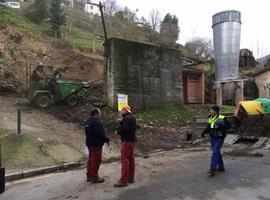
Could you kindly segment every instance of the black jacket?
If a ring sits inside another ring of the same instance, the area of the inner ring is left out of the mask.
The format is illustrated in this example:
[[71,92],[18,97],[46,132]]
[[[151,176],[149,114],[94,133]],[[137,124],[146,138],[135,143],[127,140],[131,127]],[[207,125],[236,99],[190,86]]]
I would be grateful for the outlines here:
[[[223,121],[219,121],[215,122],[218,123],[218,128],[211,128],[209,123],[207,126],[204,130],[202,136],[206,135],[204,134],[209,134],[211,138],[222,137],[220,138],[225,138],[226,136],[226,134],[227,130],[231,128],[231,125],[228,119],[225,116],[225,118],[221,120]],[[210,115],[209,118],[211,117]]]
[[137,141],[136,137],[136,133],[137,125],[136,118],[130,113],[126,113],[128,114],[123,115],[123,118],[121,122],[120,121],[120,126],[117,132],[121,137],[121,141],[124,142],[133,142]]
[[86,144],[86,146],[97,147],[102,147],[104,144],[109,142],[109,139],[106,137],[104,128],[102,124],[98,119],[91,117],[85,123]]

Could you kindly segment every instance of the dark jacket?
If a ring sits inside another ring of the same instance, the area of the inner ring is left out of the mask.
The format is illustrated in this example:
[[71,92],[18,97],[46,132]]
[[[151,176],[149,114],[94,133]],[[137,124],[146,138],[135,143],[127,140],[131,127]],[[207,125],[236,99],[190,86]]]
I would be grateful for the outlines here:
[[120,121],[120,126],[117,132],[121,137],[121,141],[124,142],[133,142],[137,141],[136,137],[136,133],[137,125],[136,118],[130,113],[126,113],[128,114],[123,115],[123,118],[121,122]]
[[109,139],[106,137],[104,128],[102,124],[98,119],[91,117],[85,123],[86,144],[86,146],[97,147],[102,147],[104,144],[109,142]]
[[[226,136],[226,131],[231,128],[231,124],[230,123],[226,117],[225,117],[221,120],[219,120],[215,122],[214,128],[211,128],[210,123],[207,125],[206,129],[204,129],[202,136],[204,137],[205,134],[209,134],[211,138],[225,138]],[[209,118],[211,117],[210,115]]]

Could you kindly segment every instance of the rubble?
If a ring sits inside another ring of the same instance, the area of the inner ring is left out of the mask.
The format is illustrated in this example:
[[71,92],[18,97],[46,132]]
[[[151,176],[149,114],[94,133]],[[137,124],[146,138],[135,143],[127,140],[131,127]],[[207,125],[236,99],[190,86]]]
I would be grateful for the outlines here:
[[267,142],[268,138],[264,137],[259,137],[259,140],[252,146],[255,148],[260,148],[261,147]]

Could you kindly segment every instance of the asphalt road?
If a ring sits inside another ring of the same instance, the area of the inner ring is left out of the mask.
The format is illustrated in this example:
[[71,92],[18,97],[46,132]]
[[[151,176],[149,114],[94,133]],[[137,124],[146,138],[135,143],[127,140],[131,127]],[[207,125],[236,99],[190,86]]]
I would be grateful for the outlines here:
[[182,163],[175,163],[174,168],[154,178],[148,183],[142,187],[124,192],[119,195],[119,199],[139,200],[143,199],[156,200],[171,199],[169,200],[178,199],[183,199],[187,200],[194,199],[202,200],[200,199],[241,200],[270,200],[270,152],[268,149],[267,151],[263,151],[264,157],[250,157],[230,159],[232,158],[226,158],[226,167],[227,171],[212,178],[207,177],[205,173],[205,164],[206,160],[202,160],[202,158],[197,158],[189,160],[185,163],[186,168],[181,167]]
[[0,196],[0,200],[62,200],[66,199],[93,200],[113,199],[126,200],[156,200],[167,199],[171,200],[182,199],[187,200],[196,199],[200,200],[204,199],[255,200],[270,200],[270,150],[260,150],[265,155],[262,157],[240,157],[234,158],[227,156],[225,158],[226,167],[227,171],[212,178],[208,178],[206,173],[209,163],[209,152],[205,151],[194,151],[190,152],[182,150],[167,152],[162,152],[151,155],[149,159],[137,158],[137,176],[136,183],[125,188],[113,188],[113,183],[117,181],[119,176],[119,162],[103,165],[100,172],[102,176],[106,178],[106,183],[95,185],[85,182],[84,169],[54,174],[8,183],[6,192]]

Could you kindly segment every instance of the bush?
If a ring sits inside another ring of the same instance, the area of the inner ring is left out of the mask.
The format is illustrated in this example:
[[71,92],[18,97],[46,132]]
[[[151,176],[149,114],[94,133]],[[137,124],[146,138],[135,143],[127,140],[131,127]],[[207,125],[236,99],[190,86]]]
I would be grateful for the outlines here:
[[6,29],[7,25],[7,24],[4,20],[0,19],[0,31]]
[[33,22],[37,24],[41,24],[45,18],[46,19],[48,16],[48,5],[46,0],[36,0],[35,3],[34,3],[25,9],[24,12],[25,17],[32,21]]
[[12,34],[9,36],[10,40],[11,40],[16,43],[19,44],[22,42],[23,37],[20,33],[17,32],[17,33]]

